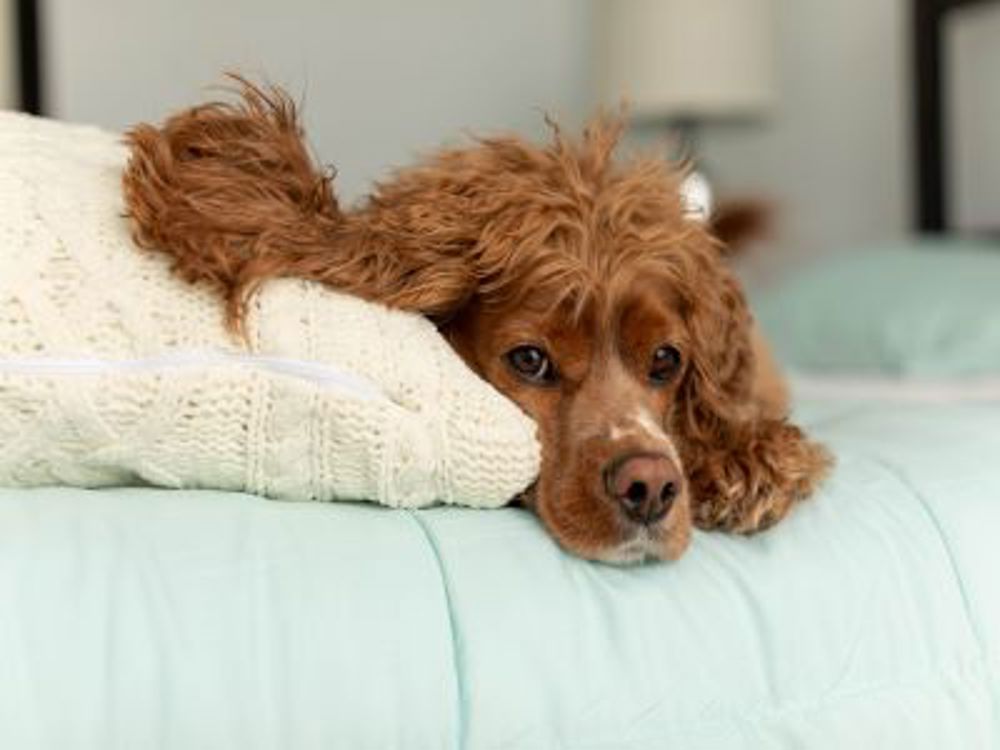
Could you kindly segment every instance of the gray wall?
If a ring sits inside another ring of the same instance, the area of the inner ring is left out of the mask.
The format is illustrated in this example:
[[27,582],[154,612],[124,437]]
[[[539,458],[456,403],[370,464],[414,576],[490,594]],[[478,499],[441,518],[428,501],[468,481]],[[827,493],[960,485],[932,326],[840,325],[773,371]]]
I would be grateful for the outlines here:
[[734,193],[759,191],[777,202],[783,229],[770,261],[782,264],[793,256],[807,257],[903,234],[909,224],[909,117],[908,0],[779,0],[778,106],[766,123],[747,129],[719,127],[709,131],[704,140],[710,166],[717,164],[721,186]]
[[122,0],[49,0],[52,106],[57,116],[120,128],[142,119],[160,119],[166,111],[216,95],[205,87],[219,80],[221,70],[233,69],[270,79],[304,95],[308,133],[322,159],[336,164],[341,193],[348,197],[360,195],[388,166],[412,161],[416,152],[459,137],[463,130],[516,129],[541,136],[544,109],[573,124],[583,117],[589,104],[590,0],[505,0],[493,2],[462,0]]
[[[593,109],[592,0],[196,0],[48,0],[53,104],[58,116],[121,128],[140,119],[157,119],[170,109],[203,99],[222,69],[233,68],[274,79],[305,95],[308,130],[321,157],[339,167],[341,193],[355,198],[392,165],[408,162],[420,151],[457,138],[463,130],[517,129],[540,137],[544,109],[570,124],[578,123]],[[771,117],[756,126],[709,127],[702,140],[708,168],[725,193],[758,193],[776,200],[783,231],[762,260],[781,266],[792,260],[904,234],[910,225],[909,0],[775,0],[778,19],[779,101]],[[1000,121],[1000,97],[986,102],[964,93],[962,99],[980,103],[963,122],[963,164],[974,165],[989,141],[996,171],[964,168],[960,189],[980,196],[1000,194],[1000,158],[993,124]],[[972,40],[977,61],[990,57],[993,82],[1000,80],[1000,13],[994,13],[992,27],[961,31]],[[962,209],[980,215],[988,208],[965,197]]]
[[950,143],[951,147],[953,214],[958,226],[967,228],[1000,227],[1000,5],[968,8],[956,15],[946,30],[947,59],[952,81],[949,109],[952,114]]

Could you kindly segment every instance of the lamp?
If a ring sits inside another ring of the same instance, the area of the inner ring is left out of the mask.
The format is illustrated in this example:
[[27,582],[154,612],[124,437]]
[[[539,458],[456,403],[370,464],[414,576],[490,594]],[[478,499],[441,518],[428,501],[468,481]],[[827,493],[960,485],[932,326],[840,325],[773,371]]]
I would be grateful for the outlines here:
[[[598,77],[601,99],[607,103],[626,101],[632,118],[638,124],[672,127],[678,134],[681,151],[694,161],[696,129],[701,123],[749,119],[764,115],[775,101],[773,34],[773,10],[771,0],[601,0],[598,7]],[[703,176],[693,177],[709,204],[700,208],[707,214],[712,197]]]

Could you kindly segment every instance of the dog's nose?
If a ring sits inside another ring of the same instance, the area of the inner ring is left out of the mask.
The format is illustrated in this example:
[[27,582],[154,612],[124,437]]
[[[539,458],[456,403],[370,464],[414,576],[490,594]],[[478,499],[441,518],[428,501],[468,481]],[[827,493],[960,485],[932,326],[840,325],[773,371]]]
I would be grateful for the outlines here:
[[607,487],[610,494],[620,505],[626,516],[634,522],[649,525],[657,522],[668,513],[675,499],[680,495],[682,484],[680,472],[667,456],[643,454],[628,457],[613,464],[607,475]]

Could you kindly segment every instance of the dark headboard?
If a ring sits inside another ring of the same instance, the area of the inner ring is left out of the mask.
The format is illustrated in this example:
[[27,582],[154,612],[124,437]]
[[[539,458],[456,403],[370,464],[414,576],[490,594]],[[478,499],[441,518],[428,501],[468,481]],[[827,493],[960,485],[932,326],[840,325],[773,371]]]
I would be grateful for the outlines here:
[[948,80],[943,46],[945,21],[956,8],[987,4],[998,0],[914,0],[913,20],[914,24],[914,121],[915,125],[916,199],[915,223],[918,229],[925,232],[942,232],[952,228],[948,188],[949,166],[947,162],[948,119],[945,107],[947,101],[946,88]]
[[20,95],[19,107],[23,111],[35,114],[44,114],[43,77],[43,57],[41,45],[41,26],[40,19],[42,0],[18,0],[14,6],[17,41],[17,57],[19,73]]

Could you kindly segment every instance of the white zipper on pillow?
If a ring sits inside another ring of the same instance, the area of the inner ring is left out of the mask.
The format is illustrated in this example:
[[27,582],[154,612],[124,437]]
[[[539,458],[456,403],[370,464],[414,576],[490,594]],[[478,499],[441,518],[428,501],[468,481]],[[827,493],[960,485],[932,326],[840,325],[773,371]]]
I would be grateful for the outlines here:
[[385,391],[368,379],[332,365],[268,356],[218,352],[193,352],[161,355],[143,359],[109,360],[94,358],[55,358],[45,357],[0,359],[0,373],[29,374],[103,375],[118,372],[159,372],[176,369],[224,366],[235,366],[289,376],[339,390],[365,400],[390,400]]

